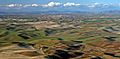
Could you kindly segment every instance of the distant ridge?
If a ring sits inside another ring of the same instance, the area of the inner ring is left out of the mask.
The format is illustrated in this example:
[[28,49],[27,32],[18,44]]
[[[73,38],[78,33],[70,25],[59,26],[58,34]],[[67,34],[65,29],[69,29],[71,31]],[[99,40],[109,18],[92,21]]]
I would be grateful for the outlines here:
[[115,15],[120,15],[120,10],[109,10],[111,11],[106,11],[98,12],[94,11],[96,12],[83,11],[35,11],[31,12],[33,11],[29,12],[0,12],[0,15],[25,15],[32,14],[30,15],[39,14],[81,14],[85,15],[94,14],[92,15],[97,14],[102,14]]

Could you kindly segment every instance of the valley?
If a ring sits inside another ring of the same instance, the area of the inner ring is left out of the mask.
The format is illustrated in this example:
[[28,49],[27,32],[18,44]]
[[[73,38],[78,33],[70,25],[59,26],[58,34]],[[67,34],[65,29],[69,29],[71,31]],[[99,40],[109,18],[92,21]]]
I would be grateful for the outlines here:
[[69,14],[50,14],[46,15],[0,15],[0,59],[120,59],[120,20],[119,15],[117,16],[113,15],[87,15]]

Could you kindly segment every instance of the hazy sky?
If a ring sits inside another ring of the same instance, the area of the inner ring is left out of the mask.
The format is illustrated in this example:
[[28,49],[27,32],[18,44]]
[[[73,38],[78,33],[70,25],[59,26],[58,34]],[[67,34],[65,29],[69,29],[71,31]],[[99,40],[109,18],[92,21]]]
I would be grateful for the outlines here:
[[84,4],[88,4],[97,2],[98,3],[107,4],[105,3],[109,4],[113,3],[111,4],[119,4],[120,2],[120,0],[0,0],[0,4],[10,4],[15,3],[28,4],[36,3],[37,4],[44,4],[50,2],[59,2],[63,3],[70,2]]
[[6,12],[10,11],[8,12],[15,11],[69,11],[67,10],[72,11],[99,11],[114,10],[120,10],[120,0],[0,0],[0,11],[8,11]]

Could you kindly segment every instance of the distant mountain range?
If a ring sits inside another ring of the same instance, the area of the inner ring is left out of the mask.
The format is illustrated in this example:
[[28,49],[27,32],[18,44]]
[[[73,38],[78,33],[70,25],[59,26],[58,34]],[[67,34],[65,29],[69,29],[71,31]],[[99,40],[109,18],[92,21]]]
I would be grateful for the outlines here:
[[120,10],[112,10],[108,11],[105,11],[97,12],[83,11],[33,11],[29,12],[31,11],[27,12],[0,12],[0,15],[25,15],[30,14],[28,15],[32,14],[30,15],[39,14],[76,14],[89,15],[101,14],[102,16],[102,14],[106,15],[104,14],[109,15],[120,15]]

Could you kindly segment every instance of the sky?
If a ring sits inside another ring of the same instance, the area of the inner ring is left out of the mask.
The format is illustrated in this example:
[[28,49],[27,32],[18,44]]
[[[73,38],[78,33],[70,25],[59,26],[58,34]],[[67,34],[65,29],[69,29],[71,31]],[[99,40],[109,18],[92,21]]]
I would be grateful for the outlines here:
[[59,2],[63,3],[70,2],[84,4],[88,4],[96,2],[102,3],[106,3],[110,4],[108,3],[119,4],[120,2],[120,0],[0,0],[0,4],[10,4],[15,3],[28,4],[36,3],[37,4],[42,4],[50,2]]
[[5,11],[9,12],[18,11],[16,12],[25,11],[69,11],[67,10],[74,11],[101,11],[105,10],[103,11],[110,10],[120,10],[120,0],[0,0],[0,12],[4,12]]

